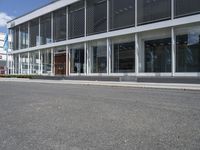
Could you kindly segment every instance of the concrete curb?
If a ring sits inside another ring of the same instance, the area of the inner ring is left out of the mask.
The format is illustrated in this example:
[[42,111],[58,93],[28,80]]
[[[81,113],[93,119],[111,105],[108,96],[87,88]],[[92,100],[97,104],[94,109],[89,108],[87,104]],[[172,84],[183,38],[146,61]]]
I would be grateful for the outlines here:
[[200,84],[184,84],[176,83],[178,84],[172,83],[148,83],[130,82],[119,82],[101,81],[93,81],[67,80],[37,80],[27,79],[9,78],[0,78],[0,82],[19,82],[34,83],[38,83],[55,84],[63,84],[80,85],[86,85],[103,86],[121,87],[144,88],[148,88],[161,89],[187,90],[200,90]]

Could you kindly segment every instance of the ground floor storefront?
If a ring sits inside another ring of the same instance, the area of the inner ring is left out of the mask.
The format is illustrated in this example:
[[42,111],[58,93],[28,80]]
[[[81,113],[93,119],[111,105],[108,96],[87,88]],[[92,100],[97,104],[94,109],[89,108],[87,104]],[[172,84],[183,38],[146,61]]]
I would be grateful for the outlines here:
[[108,37],[109,38],[103,38],[70,44],[42,49],[37,49],[18,53],[16,52],[13,53],[12,74],[29,74],[57,76],[95,76],[195,76],[200,77],[200,26],[198,22],[197,24],[192,24],[181,26],[148,31],[139,33]]

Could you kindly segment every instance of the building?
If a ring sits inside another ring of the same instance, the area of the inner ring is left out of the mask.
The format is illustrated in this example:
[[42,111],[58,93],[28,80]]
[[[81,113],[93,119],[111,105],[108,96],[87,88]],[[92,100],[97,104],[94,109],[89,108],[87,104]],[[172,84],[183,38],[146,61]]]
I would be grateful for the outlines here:
[[[6,52],[3,47],[4,45],[5,33],[1,33],[0,31],[0,74],[5,74],[6,72],[6,64],[7,66],[6,57]],[[12,60],[12,59],[11,55],[8,56],[8,61],[9,65],[10,67],[11,66]],[[9,42],[11,42],[11,38],[9,36]],[[10,71],[12,69],[9,67]]]
[[169,77],[174,76],[183,77],[187,76],[194,77],[200,77],[200,0],[61,0],[54,2],[8,22],[8,26],[12,39],[12,53],[14,60],[12,74],[28,74],[51,75],[61,75],[74,76],[78,75],[93,76],[158,76]]

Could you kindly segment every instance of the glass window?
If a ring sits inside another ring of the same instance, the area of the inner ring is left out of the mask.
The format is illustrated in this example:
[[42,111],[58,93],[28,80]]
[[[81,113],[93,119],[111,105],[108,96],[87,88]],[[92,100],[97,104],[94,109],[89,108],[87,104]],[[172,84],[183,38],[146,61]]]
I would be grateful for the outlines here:
[[81,2],[78,2],[74,4],[69,6],[69,39],[80,37],[84,36],[85,20],[85,16],[84,1],[79,1]]
[[19,58],[18,54],[14,54],[13,56],[14,60],[14,74],[19,74]]
[[21,72],[23,74],[28,74],[28,53],[23,53],[21,55],[20,53],[20,58]]
[[171,38],[166,38],[162,39],[150,40],[145,41],[145,72],[171,72]]
[[35,52],[31,52],[30,55],[30,74],[39,74],[40,72],[40,67],[39,66],[40,62],[39,55],[39,51],[33,51]]
[[200,26],[195,26],[191,27],[180,28],[176,30],[176,71],[179,72],[200,72]]
[[54,36],[54,42],[62,41],[66,40],[66,8],[62,8],[62,9],[55,11],[53,14],[54,22],[53,20],[54,28],[53,34]]
[[107,44],[106,40],[103,40],[99,41],[94,41],[90,43],[90,48],[91,64],[91,73],[106,73],[107,71]]
[[112,59],[111,57],[112,63],[112,71],[110,72],[117,73],[131,73],[135,72],[135,47],[134,36],[125,36],[127,37],[122,37],[113,39],[112,42]]
[[153,73],[167,73],[171,72],[172,59],[171,52],[171,34],[170,29],[164,29],[160,30],[157,30],[141,33],[141,42],[139,39],[139,44],[140,48],[139,55],[140,63],[142,64],[139,64],[139,70],[140,72]]
[[74,45],[70,46],[70,73],[84,73],[85,71],[85,57],[84,48],[84,44],[79,44],[81,45]]
[[134,26],[135,22],[135,0],[110,0],[110,28],[111,30],[115,29],[128,27],[133,26]]
[[50,49],[44,49],[46,50],[42,50],[41,53],[41,70],[42,74],[46,74],[51,75],[51,70],[52,66],[51,68],[51,60],[52,60],[51,56],[52,58],[51,51]]
[[26,23],[20,26],[20,39],[21,37],[20,42],[20,48],[23,49],[28,47],[28,23]]
[[198,13],[200,12],[200,1],[198,0],[175,0],[175,15],[176,17],[188,15]]
[[30,21],[30,36],[29,34],[30,38],[30,40],[29,38],[30,42],[30,47],[38,46],[39,44],[39,19],[35,19],[35,20]]
[[19,48],[19,27],[16,27],[12,29],[12,33],[13,43],[13,50],[18,50]]
[[107,0],[87,0],[87,35],[95,34],[105,32],[107,31]]
[[51,14],[49,14],[42,16],[40,19],[40,41],[41,39],[40,44],[43,45],[49,43],[51,43],[52,39],[51,41]]
[[161,20],[170,19],[171,17],[171,0],[138,0],[138,24],[143,24],[151,22],[153,22]]

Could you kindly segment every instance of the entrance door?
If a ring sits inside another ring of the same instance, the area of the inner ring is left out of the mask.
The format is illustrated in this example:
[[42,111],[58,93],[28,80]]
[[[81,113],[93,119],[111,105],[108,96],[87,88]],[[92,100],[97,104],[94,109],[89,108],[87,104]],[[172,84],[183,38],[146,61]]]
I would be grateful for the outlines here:
[[55,75],[66,75],[66,53],[62,53],[64,54],[55,54],[54,59],[55,57],[54,61],[55,59]]

